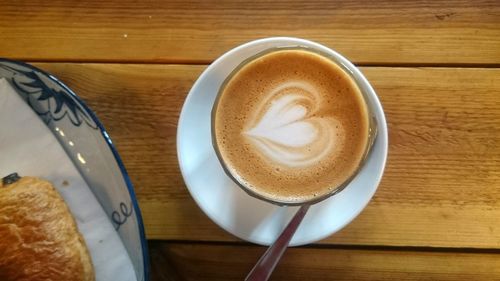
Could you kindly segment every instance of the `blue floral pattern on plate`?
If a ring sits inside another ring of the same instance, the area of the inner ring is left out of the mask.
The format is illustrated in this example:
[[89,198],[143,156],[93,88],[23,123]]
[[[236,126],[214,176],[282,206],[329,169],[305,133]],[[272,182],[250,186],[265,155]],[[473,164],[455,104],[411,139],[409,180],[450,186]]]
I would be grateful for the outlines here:
[[11,62],[2,62],[0,66],[5,72],[10,73],[11,81],[12,85],[23,95],[30,106],[46,123],[53,121],[59,121],[64,118],[68,118],[74,126],[79,126],[84,123],[97,130],[98,128],[96,124],[74,96],[68,94],[64,91],[49,84],[43,81],[46,78],[54,78],[51,76],[47,77],[38,71],[33,70]]

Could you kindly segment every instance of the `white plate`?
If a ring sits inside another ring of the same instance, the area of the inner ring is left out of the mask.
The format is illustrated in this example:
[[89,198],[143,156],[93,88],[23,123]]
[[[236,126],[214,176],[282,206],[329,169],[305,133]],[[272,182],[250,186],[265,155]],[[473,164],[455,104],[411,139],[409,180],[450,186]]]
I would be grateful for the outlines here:
[[74,216],[91,254],[96,274],[96,280],[149,280],[149,265],[146,240],[141,215],[133,188],[124,166],[105,129],[95,115],[76,94],[53,76],[33,66],[23,63],[0,58],[0,178],[16,171],[22,176],[37,176],[50,180],[65,200]]
[[211,134],[211,110],[220,86],[229,73],[244,60],[266,49],[275,47],[298,46],[310,47],[328,54],[352,70],[352,75],[364,84],[360,86],[368,93],[367,98],[378,127],[378,135],[365,165],[351,183],[340,193],[312,206],[289,244],[295,246],[311,243],[327,237],[338,231],[354,219],[366,206],[374,194],[381,179],[386,162],[388,147],[387,125],[382,107],[375,93],[361,73],[351,63],[334,51],[316,43],[302,39],[283,37],[276,37],[253,41],[240,46],[224,54],[206,69],[193,86],[184,104],[180,117],[177,134],[177,150],[181,171],[191,195],[203,211],[217,224],[230,233],[244,240],[263,245],[269,245],[276,239],[298,208],[299,207],[281,207],[260,200],[250,196],[234,183],[224,172],[213,149]]

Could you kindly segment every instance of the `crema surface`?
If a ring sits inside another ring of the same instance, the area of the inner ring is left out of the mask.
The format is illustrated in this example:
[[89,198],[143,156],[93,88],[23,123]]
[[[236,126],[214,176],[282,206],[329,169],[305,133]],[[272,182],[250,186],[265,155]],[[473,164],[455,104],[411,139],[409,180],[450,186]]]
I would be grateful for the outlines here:
[[364,155],[368,140],[369,122],[366,106],[360,91],[348,74],[331,60],[316,53],[300,49],[278,50],[264,55],[248,63],[232,76],[220,94],[218,102],[214,110],[214,129],[216,145],[228,171],[239,181],[253,191],[269,199],[284,202],[306,201],[329,193],[347,180],[357,169]]

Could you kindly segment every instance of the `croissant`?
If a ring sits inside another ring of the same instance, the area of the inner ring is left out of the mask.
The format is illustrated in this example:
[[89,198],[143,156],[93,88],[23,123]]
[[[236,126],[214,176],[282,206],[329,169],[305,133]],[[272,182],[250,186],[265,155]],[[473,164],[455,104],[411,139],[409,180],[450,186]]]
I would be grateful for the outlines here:
[[0,185],[0,281],[95,281],[94,271],[87,247],[67,206],[59,194],[48,181],[33,177],[15,178],[18,174],[13,174],[15,179],[6,177]]

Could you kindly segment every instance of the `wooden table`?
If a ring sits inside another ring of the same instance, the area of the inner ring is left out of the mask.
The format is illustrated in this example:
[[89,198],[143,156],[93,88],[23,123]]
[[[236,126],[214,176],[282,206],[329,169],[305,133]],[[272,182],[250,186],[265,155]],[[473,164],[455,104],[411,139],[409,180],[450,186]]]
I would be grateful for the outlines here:
[[54,74],[81,96],[102,120],[122,156],[136,189],[149,237],[153,280],[242,280],[264,249],[239,240],[220,229],[203,214],[188,194],[180,174],[175,151],[176,126],[182,103],[193,83],[210,62],[232,47],[253,39],[271,36],[297,36],[320,42],[338,51],[360,66],[380,96],[388,120],[390,143],[389,159],[383,180],[373,200],[356,220],[340,232],[316,244],[289,250],[271,280],[500,280],[500,1],[353,1],[160,1],[108,0],[87,2],[81,1],[12,1],[0,0],[0,56],[30,62]]

